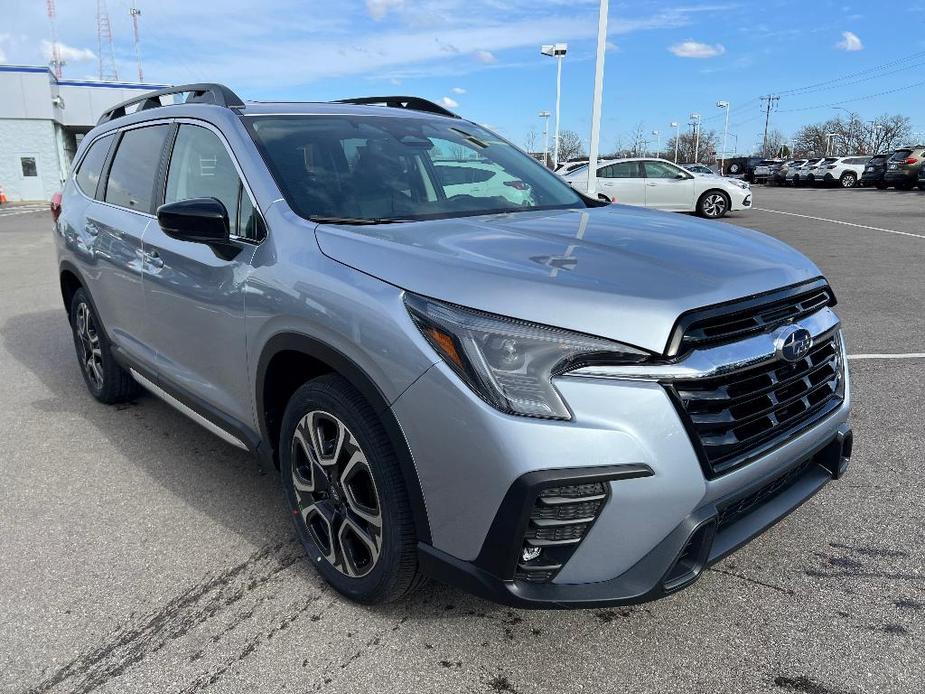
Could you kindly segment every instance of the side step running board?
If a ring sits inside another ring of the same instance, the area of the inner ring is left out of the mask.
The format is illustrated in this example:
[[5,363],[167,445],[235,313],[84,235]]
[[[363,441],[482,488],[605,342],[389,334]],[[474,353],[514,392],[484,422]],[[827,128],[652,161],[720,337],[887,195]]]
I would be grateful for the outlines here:
[[134,369],[129,369],[132,376],[140,385],[213,434],[230,444],[246,451],[250,450],[246,444],[239,439],[204,417],[166,392],[158,386],[143,376]]

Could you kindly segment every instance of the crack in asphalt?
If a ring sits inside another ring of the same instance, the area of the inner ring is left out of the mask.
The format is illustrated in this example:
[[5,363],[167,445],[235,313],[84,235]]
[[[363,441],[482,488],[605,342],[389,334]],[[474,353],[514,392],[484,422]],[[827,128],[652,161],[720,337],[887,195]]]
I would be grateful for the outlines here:
[[[28,690],[28,694],[46,694],[60,685],[73,694],[85,694],[105,684],[214,617],[278,575],[303,558],[294,538],[263,547],[244,561],[201,581],[153,612],[132,624],[113,630],[104,643],[82,653],[52,674]],[[227,632],[227,627],[219,636]]]
[[796,594],[794,590],[763,582],[759,580],[751,578],[747,576],[726,570],[713,567],[706,569],[709,571],[718,573],[737,578],[755,585],[767,588],[792,596]]

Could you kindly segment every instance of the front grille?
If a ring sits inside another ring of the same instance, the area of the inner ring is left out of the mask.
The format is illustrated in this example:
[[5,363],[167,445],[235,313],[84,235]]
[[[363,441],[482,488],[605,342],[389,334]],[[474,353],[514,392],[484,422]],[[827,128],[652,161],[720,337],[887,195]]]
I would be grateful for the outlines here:
[[528,561],[520,560],[514,578],[535,583],[542,583],[552,580],[564,564],[569,559],[596,519],[608,496],[608,486],[601,482],[595,482],[546,488],[539,493],[530,511],[529,521],[524,534],[523,550],[540,551],[536,557]]
[[816,464],[813,459],[807,459],[747,496],[724,505],[718,508],[717,527],[718,532],[732,525],[788,489],[794,484]]
[[842,365],[839,338],[833,333],[817,341],[805,358],[793,363],[781,359],[714,378],[685,381],[675,381],[668,386],[673,391],[701,457],[708,477],[719,475],[743,464],[773,441],[784,438],[808,422],[832,410],[841,400]]
[[680,354],[692,349],[700,349],[741,339],[753,334],[768,332],[788,322],[797,321],[835,303],[835,297],[830,287],[822,279],[809,284],[783,290],[759,297],[692,311],[682,316],[675,330],[670,349],[671,354]]

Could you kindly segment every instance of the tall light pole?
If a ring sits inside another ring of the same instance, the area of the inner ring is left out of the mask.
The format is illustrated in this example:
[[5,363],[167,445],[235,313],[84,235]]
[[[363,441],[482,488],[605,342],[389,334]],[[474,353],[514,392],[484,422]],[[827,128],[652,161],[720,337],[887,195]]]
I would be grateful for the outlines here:
[[597,166],[602,102],[603,79],[606,45],[609,0],[600,0],[595,76],[592,109],[591,132],[589,148],[588,187],[588,196],[596,197]]
[[544,164],[548,169],[549,165],[548,138],[548,120],[550,116],[550,112],[546,111],[540,111],[538,114],[540,118],[544,119]]
[[730,107],[730,103],[724,100],[716,101],[716,107],[724,109],[725,113],[724,131],[723,140],[723,149],[721,157],[721,166],[720,171],[721,175],[725,175],[725,157],[727,145],[728,129]]
[[700,130],[701,114],[697,113],[691,113],[690,116],[692,125],[695,131],[695,141],[694,160],[692,163],[699,163],[699,146]]
[[555,136],[553,162],[553,169],[558,168],[560,116],[561,75],[562,61],[567,52],[567,43],[541,45],[541,54],[555,58],[557,63],[556,93],[555,116]]
[[656,157],[660,158],[661,151],[660,148],[660,130],[651,130],[651,134],[656,136],[657,150]]
[[676,132],[675,139],[675,144],[674,163],[678,163],[679,139],[680,126],[679,122],[672,121],[669,126],[675,128]]

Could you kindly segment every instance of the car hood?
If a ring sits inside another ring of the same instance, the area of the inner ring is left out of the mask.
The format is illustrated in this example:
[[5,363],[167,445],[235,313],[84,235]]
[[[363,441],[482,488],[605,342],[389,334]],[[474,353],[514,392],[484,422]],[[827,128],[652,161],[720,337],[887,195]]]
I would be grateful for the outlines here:
[[687,310],[756,294],[820,276],[820,271],[809,259],[785,244],[753,230],[635,207],[613,205],[585,210],[540,211],[370,226],[318,225],[315,233],[321,250],[326,256],[411,292],[502,315],[606,337],[657,352],[664,352],[674,323]]

